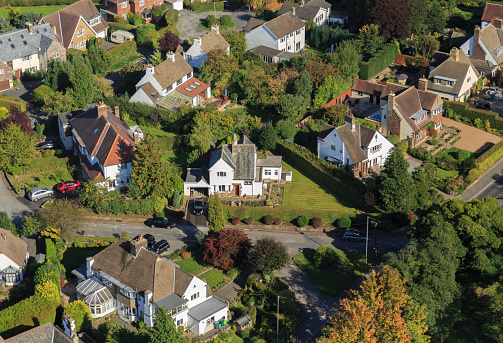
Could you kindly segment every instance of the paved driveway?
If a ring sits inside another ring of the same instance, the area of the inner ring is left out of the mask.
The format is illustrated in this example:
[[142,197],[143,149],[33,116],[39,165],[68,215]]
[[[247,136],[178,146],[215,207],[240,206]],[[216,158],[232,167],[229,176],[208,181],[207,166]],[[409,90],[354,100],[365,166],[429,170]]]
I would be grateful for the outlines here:
[[180,33],[180,37],[181,41],[185,40],[196,35],[202,36],[206,34],[208,31],[201,29],[198,25],[209,15],[215,15],[217,19],[224,15],[230,15],[235,24],[234,28],[241,32],[253,13],[242,8],[234,11],[230,10],[225,10],[222,12],[210,12],[198,13],[184,9],[179,14],[179,19],[177,24],[177,28]]
[[0,93],[2,95],[19,99],[24,100],[27,104],[27,114],[31,121],[33,126],[34,126],[36,122],[43,123],[47,120],[47,113],[42,112],[40,109],[32,104],[33,94],[32,96],[33,90],[42,84],[40,81],[26,81],[22,82],[19,82],[16,87],[4,91]]
[[457,122],[451,119],[443,117],[442,120],[443,124],[450,126],[455,127],[461,130],[461,137],[454,145],[454,147],[466,150],[472,152],[480,153],[495,144],[499,142],[502,138],[493,134],[487,132],[465,124]]
[[[24,216],[32,212],[30,208],[17,199],[9,190],[10,186],[5,178],[3,173],[0,173],[0,210],[6,212],[16,225],[20,225],[22,224]],[[27,198],[25,202],[28,202]]]

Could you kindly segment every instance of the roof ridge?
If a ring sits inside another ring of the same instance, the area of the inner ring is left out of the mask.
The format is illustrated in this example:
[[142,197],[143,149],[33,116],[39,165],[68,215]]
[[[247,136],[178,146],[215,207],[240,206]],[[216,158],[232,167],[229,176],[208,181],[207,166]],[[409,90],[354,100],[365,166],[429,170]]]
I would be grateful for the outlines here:
[[97,143],[94,148],[90,155],[92,156],[96,156],[95,152],[97,152],[101,146],[102,143],[104,138],[108,132],[110,125],[111,124],[107,121],[104,129],[101,133]]

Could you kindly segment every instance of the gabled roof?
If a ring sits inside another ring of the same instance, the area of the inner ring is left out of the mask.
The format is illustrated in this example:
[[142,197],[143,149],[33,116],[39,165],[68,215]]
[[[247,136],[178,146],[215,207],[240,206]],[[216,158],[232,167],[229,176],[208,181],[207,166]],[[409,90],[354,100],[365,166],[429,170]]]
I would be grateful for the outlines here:
[[344,143],[344,146],[348,153],[353,163],[357,163],[366,160],[367,156],[362,148],[360,144],[359,130],[360,124],[356,123],[354,132],[348,123],[345,124],[335,129],[337,132],[340,138]]
[[251,17],[245,26],[244,25],[243,31],[247,32],[252,30],[257,27],[265,23],[266,23],[266,21],[252,17],[252,19]]
[[166,89],[178,80],[193,71],[193,69],[183,57],[183,56],[178,53],[174,55],[174,61],[168,58],[159,65],[154,67],[154,77],[164,90]]
[[292,8],[295,8],[295,14],[300,18],[305,20],[309,19],[314,20],[319,11],[321,7],[315,5],[311,6],[307,4],[302,6],[301,4],[293,2],[288,1],[284,1],[283,4],[277,13],[279,16],[289,12],[292,12]]
[[28,28],[21,29],[0,34],[0,60],[6,62],[35,54],[45,54],[52,42],[57,41],[57,39],[52,30],[49,24],[33,25],[33,34],[30,34]]
[[42,18],[42,21],[46,23],[54,24],[55,26],[59,42],[67,49],[68,49],[78,24],[81,18],[88,23],[91,19],[100,17],[101,19],[100,23],[90,27],[96,34],[107,29],[108,25],[104,19],[102,19],[98,10],[91,0],[80,0],[58,11],[52,13]]
[[154,102],[154,103],[161,98],[157,91],[150,82],[148,82],[146,83],[139,88],[142,89],[152,102]]
[[316,137],[320,140],[324,140],[335,128],[335,127],[329,124],[325,124],[322,129],[319,133],[318,137]]
[[204,165],[200,168],[187,168],[187,173],[186,177],[185,182],[189,182],[198,183],[202,181],[207,184],[209,184],[209,175],[208,168]]
[[279,39],[295,31],[305,27],[305,25],[299,17],[289,12],[286,13],[263,24]]
[[484,11],[481,20],[484,21],[493,22],[493,20],[497,18],[502,19],[503,19],[503,6],[491,3],[486,3]]
[[205,36],[201,37],[201,49],[205,52],[207,53],[212,50],[219,49],[226,49],[231,46],[229,44],[221,34],[216,32],[217,31],[213,30],[208,33]]
[[255,157],[255,152],[256,148],[253,143],[245,138],[244,143],[242,139],[237,144],[235,153],[232,153],[232,144],[227,144],[213,151],[210,156],[209,170],[221,159],[234,170],[234,180],[250,180],[254,179]]
[[306,3],[305,6],[318,6],[325,9],[329,9],[331,8],[331,4],[329,2],[322,0],[311,0]]
[[497,29],[494,25],[490,24],[480,30],[480,40],[486,48],[490,54],[499,65],[503,63],[503,54],[498,55],[499,50],[503,49],[503,29]]
[[267,56],[273,58],[277,57],[287,59],[289,59],[293,57],[298,57],[301,55],[298,53],[294,53],[286,51],[283,51],[271,48],[263,45],[260,45],[256,47],[250,50],[250,51],[258,54],[263,56]]
[[68,337],[58,328],[50,322],[36,327],[10,338],[4,340],[4,342],[9,343],[24,343],[28,342],[37,343],[73,343],[73,341]]
[[26,254],[28,250],[28,244],[16,236],[6,229],[0,228],[0,254],[4,255],[18,265],[18,267],[23,268],[26,257]]

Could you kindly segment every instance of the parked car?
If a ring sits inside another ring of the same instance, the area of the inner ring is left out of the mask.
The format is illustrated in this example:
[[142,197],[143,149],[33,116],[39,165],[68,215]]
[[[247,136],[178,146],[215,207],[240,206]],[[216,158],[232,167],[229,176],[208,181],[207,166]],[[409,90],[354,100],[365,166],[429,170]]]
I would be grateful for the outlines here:
[[168,242],[167,241],[163,239],[154,244],[150,249],[152,251],[158,254],[160,254],[162,253],[170,250],[170,246]]
[[54,192],[51,188],[48,187],[44,188],[39,187],[29,191],[27,195],[29,200],[37,202],[38,200],[46,197],[51,196],[55,193]]
[[194,210],[193,210],[195,215],[200,215],[203,213],[204,207],[203,200],[200,198],[194,200]]
[[486,102],[477,102],[475,106],[476,109],[479,109],[490,110],[490,104]]
[[171,228],[175,227],[176,225],[174,222],[170,221],[169,222],[167,218],[153,218],[148,220],[147,225],[152,227],[152,228],[156,227]]
[[365,236],[356,231],[352,230],[346,230],[342,238],[345,241],[353,241],[364,242],[368,239]]
[[56,190],[59,192],[63,193],[63,194],[67,192],[75,189],[80,190],[82,186],[81,182],[76,180],[74,181],[64,181],[56,185]]
[[46,142],[44,142],[37,144],[37,148],[40,150],[45,150],[54,149],[58,148],[58,144],[54,142],[48,141]]
[[[150,248],[151,247],[155,244],[155,237],[153,235],[149,234],[144,234],[143,237],[144,238],[146,239],[148,243],[148,247]],[[133,239],[135,240],[139,239],[140,235],[138,235]]]

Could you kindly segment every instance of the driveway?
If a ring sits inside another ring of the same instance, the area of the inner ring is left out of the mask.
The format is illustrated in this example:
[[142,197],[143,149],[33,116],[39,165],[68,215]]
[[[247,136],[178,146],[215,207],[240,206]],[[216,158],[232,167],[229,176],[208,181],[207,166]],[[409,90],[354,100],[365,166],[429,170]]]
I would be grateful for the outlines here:
[[209,32],[209,31],[201,29],[198,25],[209,15],[215,15],[217,19],[224,15],[230,15],[235,24],[234,29],[241,31],[252,16],[253,12],[245,10],[243,7],[234,11],[230,10],[225,10],[222,12],[210,12],[198,13],[184,9],[179,14],[179,19],[177,24],[177,28],[180,33],[180,37],[181,41],[188,39],[196,35],[202,36]]
[[16,225],[22,225],[24,216],[31,213],[32,211],[29,207],[20,201],[19,202],[9,189],[11,187],[6,180],[4,174],[0,172],[0,210],[6,212]]
[[411,156],[407,154],[405,154],[405,158],[407,162],[409,165],[408,172],[411,173],[422,164],[422,161]]
[[443,124],[450,126],[455,127],[461,130],[461,137],[453,146],[457,148],[466,150],[471,152],[480,153],[490,147],[499,142],[502,138],[493,134],[487,132],[465,124],[457,122],[451,119],[444,117],[442,120]]
[[41,81],[26,81],[22,82],[20,81],[16,87],[0,92],[0,94],[10,97],[23,100],[27,103],[27,114],[31,121],[33,126],[34,126],[37,121],[41,124],[48,120],[47,113],[43,112],[37,107],[32,104],[33,96],[32,97],[33,90],[42,84]]

